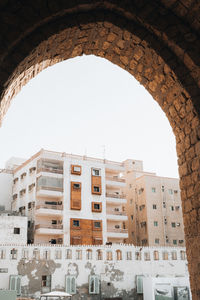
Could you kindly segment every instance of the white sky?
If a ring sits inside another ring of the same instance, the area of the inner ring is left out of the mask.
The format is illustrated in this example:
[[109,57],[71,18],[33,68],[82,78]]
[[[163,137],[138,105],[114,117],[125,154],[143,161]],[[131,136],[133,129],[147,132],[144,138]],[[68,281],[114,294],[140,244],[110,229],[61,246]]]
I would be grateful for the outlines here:
[[164,113],[146,90],[127,72],[106,60],[93,56],[84,56],[71,59],[48,68],[27,84],[13,101],[0,129],[0,142],[1,148],[0,167],[4,167],[6,161],[13,156],[28,158],[42,148],[57,151],[103,158],[103,145],[105,145],[106,159],[120,161],[130,158],[144,160],[144,170],[154,172],[161,176],[178,177],[177,164],[177,159],[174,134]]

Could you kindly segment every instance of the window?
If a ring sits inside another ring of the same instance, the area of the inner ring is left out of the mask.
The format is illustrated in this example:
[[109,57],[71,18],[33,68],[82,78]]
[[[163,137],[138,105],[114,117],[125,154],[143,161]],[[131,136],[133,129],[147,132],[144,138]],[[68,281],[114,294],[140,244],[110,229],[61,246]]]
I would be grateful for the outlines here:
[[132,260],[132,252],[131,251],[127,251],[126,254],[126,259],[128,260]]
[[92,258],[92,250],[91,249],[87,249],[86,252],[86,258],[87,260],[91,260]]
[[54,225],[57,224],[57,220],[52,220],[52,224]]
[[78,260],[82,260],[82,250],[76,250],[76,259]]
[[171,206],[171,211],[174,211],[174,206]]
[[6,250],[4,249],[0,249],[0,259],[5,259],[6,257]]
[[74,294],[76,294],[76,278],[75,276],[67,275],[66,274],[65,281],[65,288],[66,292],[73,295]]
[[162,254],[163,261],[164,260],[168,260],[168,252],[164,251]]
[[155,244],[159,244],[159,239],[157,237],[155,240]]
[[173,240],[173,245],[177,245],[177,240]]
[[62,250],[56,250],[55,253],[55,259],[62,259]]
[[118,260],[122,260],[122,251],[120,250],[116,250],[116,259]]
[[20,234],[20,228],[14,228],[14,234]]
[[112,260],[112,251],[107,251],[106,254],[106,259],[108,260]]
[[142,239],[142,241],[141,241],[143,246],[147,244],[147,239]]
[[72,259],[72,250],[71,249],[67,249],[66,252],[66,259]]
[[48,250],[44,250],[43,255],[43,259],[49,260],[50,258],[50,251]]
[[176,223],[174,222],[172,222],[171,225],[174,229],[176,227]]
[[77,175],[81,175],[81,166],[77,165],[71,165],[71,174]]
[[136,275],[136,280],[137,294],[143,294],[143,275]]
[[179,244],[182,244],[184,241],[185,240],[179,240]]
[[133,222],[133,215],[131,215],[131,219]]
[[144,188],[140,188],[138,192],[139,195],[143,193],[142,192],[144,191]]
[[171,189],[168,190],[168,191],[171,196],[173,194],[173,190]]
[[74,183],[73,185],[73,189],[76,190],[80,189],[81,185],[80,183]]
[[159,260],[159,252],[158,251],[154,251],[153,256],[154,254],[154,260]]
[[24,259],[28,259],[29,257],[29,253],[28,249],[23,249],[22,252],[22,258]]
[[101,170],[100,169],[92,168],[92,175],[95,176],[100,176],[101,174]]
[[9,282],[9,289],[12,290],[16,290],[17,292],[17,296],[20,296],[21,294],[21,276],[19,275],[10,275]]
[[163,208],[166,208],[166,204],[167,203],[163,202]]
[[145,252],[144,255],[144,259],[145,261],[149,261],[150,259],[150,253],[149,252]]
[[156,193],[156,188],[154,187],[152,187],[152,192],[155,193]]
[[100,193],[100,186],[93,186],[93,191],[96,193]]
[[89,277],[89,294],[99,294],[99,285],[100,285],[99,283],[100,279],[99,281],[99,276],[97,275],[93,275]]
[[101,230],[101,221],[93,221],[93,230]]
[[73,227],[80,227],[80,221],[78,220],[73,220]]
[[20,178],[23,180],[26,175],[25,171],[23,174],[22,173]]
[[39,249],[34,249],[33,252],[33,258],[37,260],[40,259],[40,253]]
[[102,250],[97,250],[97,260],[103,260],[103,254]]
[[0,268],[0,273],[8,273],[8,268]]
[[164,186],[162,186],[161,190],[162,188],[162,192],[164,192]]
[[157,209],[157,205],[155,204],[153,204],[153,209]]
[[51,287],[51,275],[42,275],[42,279],[41,286],[44,287]]
[[102,203],[92,202],[92,212],[102,212]]
[[158,225],[158,221],[154,221],[154,226],[157,227]]
[[186,260],[186,252],[181,250],[180,252],[181,260]]
[[135,260],[141,260],[141,252],[136,251],[135,254]]
[[172,260],[177,260],[177,252],[176,251],[172,251],[171,255],[172,253]]
[[11,256],[11,259],[17,259],[17,250],[16,249],[12,249],[10,252]]

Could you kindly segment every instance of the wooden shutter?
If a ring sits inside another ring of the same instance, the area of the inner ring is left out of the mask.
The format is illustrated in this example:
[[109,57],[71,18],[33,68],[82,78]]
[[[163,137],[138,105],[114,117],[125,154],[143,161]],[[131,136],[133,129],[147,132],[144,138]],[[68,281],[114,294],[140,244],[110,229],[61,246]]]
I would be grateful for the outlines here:
[[143,276],[141,275],[137,275],[136,278],[137,293],[138,294],[143,294]]
[[65,281],[65,289],[67,293],[72,294],[76,294],[76,278],[75,276],[67,275],[66,274]]
[[[81,183],[79,182],[71,182],[71,209],[76,210],[81,210]],[[77,186],[79,183],[80,188],[75,188],[76,184]]]

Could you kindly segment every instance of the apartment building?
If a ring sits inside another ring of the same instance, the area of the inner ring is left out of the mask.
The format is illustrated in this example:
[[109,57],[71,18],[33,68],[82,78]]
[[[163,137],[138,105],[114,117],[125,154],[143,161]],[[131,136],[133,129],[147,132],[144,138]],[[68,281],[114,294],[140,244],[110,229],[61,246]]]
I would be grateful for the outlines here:
[[28,217],[28,242],[38,244],[43,243],[81,245],[104,244],[108,242],[115,243],[123,243],[128,237],[128,231],[125,224],[128,219],[124,209],[126,202],[126,195],[122,192],[126,185],[125,180],[122,175],[124,172],[124,164],[105,160],[44,150],[41,150],[29,159],[18,165],[13,168],[12,210],[19,212],[23,215]]
[[175,178],[160,177],[153,173],[144,172],[143,170],[142,161],[136,170],[130,167],[130,161],[128,166],[126,164],[126,189],[125,187],[127,201],[126,208],[128,219],[127,225],[129,234],[127,242],[142,246],[177,246],[182,247],[185,245],[184,234],[184,228],[182,215],[181,200],[180,195],[179,180]]

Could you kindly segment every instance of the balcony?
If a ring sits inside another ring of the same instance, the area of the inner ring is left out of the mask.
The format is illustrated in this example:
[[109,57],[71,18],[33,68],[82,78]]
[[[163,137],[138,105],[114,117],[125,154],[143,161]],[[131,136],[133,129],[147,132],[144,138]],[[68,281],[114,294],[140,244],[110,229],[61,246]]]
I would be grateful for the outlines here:
[[108,193],[106,193],[106,194],[106,201],[109,203],[117,204],[126,203],[126,198],[125,194]]
[[126,212],[113,210],[107,210],[107,217],[106,215],[107,219],[107,220],[111,220],[124,221],[128,220],[128,218]]
[[57,224],[53,225],[55,224],[49,224],[47,225],[43,224],[38,224],[35,226],[35,230],[36,234],[40,234],[45,235],[45,234],[50,235],[58,235],[63,234],[63,225]]
[[106,176],[106,185],[110,186],[125,187],[126,185],[125,179],[117,177],[118,176],[112,176],[114,177],[110,176]]
[[114,228],[112,229],[108,229],[107,233],[107,237],[110,238],[128,238],[128,229],[123,229],[119,228],[119,229]]
[[37,196],[45,197],[48,196],[46,197],[58,198],[62,197],[63,193],[63,188],[61,187],[52,187],[44,186],[40,185],[42,186],[37,186]]
[[37,163],[37,173],[44,172],[58,174],[63,174],[63,163],[62,161],[58,161],[47,159],[41,158]]
[[54,205],[40,204],[42,205],[37,205],[36,207],[35,214],[38,215],[47,216],[51,215],[58,216],[62,216],[63,205]]

